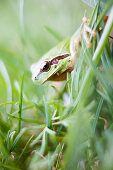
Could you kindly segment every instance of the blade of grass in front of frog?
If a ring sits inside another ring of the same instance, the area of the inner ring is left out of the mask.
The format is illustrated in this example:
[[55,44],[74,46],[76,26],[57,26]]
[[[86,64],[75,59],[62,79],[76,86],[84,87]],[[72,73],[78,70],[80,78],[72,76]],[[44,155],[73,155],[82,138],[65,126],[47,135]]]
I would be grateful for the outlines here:
[[104,52],[106,56],[106,60],[108,61],[109,65],[110,67],[111,65],[111,61],[110,60],[112,59],[112,55],[111,46],[110,48],[111,43],[107,43],[105,48],[105,52]]
[[20,27],[21,35],[21,39],[23,43],[24,47],[25,45],[25,34],[24,21],[24,0],[20,0],[19,14]]
[[71,92],[71,86],[70,81],[71,79],[69,78],[71,78],[69,73],[67,73],[67,80],[65,85],[69,86],[68,87],[69,95]]
[[43,155],[45,150],[46,145],[46,141],[45,137],[46,139],[46,134],[45,129],[43,135],[42,140],[42,144],[40,150],[40,154]]
[[71,90],[71,99],[73,99],[78,95],[79,91],[79,84],[80,74],[82,71],[83,64],[84,60],[85,57],[83,57],[84,53],[82,56],[82,51],[81,49],[81,54],[77,61],[72,74]]
[[109,38],[113,39],[112,35],[111,37],[110,35]]
[[[10,78],[8,74],[7,70],[2,60],[0,60],[0,72],[2,76],[4,81],[5,81],[7,92],[7,102],[11,102],[12,100],[12,88]],[[7,107],[6,107],[9,112],[11,111],[12,105],[7,105]]]
[[18,161],[19,161],[25,152],[27,148],[33,137],[33,134],[28,140],[23,149],[20,155],[19,156]]
[[70,90],[71,88],[70,98],[70,102],[74,102],[73,101],[75,94],[74,79],[75,77],[75,70],[74,68],[74,72],[71,73],[72,77],[71,82],[71,86]]
[[105,99],[108,103],[112,104],[111,100],[110,100],[108,95],[105,90],[104,88],[103,91],[97,90],[98,94],[104,98],[104,101]]
[[101,57],[101,59],[104,70],[106,70],[108,66],[106,59],[104,52]]
[[[74,166],[74,170],[75,169],[84,169],[82,165],[82,168],[79,165],[79,161],[81,164],[81,160],[86,160],[86,151],[88,147],[89,141],[91,138],[91,115],[84,109],[86,109],[83,105],[84,99],[83,97],[79,106],[80,107],[76,109],[73,115],[70,116],[68,120],[69,120],[68,131],[68,132],[65,139],[67,147],[66,146],[66,150],[64,154],[64,162],[63,160],[64,165],[64,169],[73,169]],[[85,166],[84,166],[85,168],[87,167]]]
[[19,121],[20,120],[24,122],[33,123],[38,124],[42,124],[44,123],[38,120],[27,119],[23,118],[19,118],[8,113],[8,116]]
[[11,104],[12,105],[13,104],[17,104],[17,102],[7,102],[3,103],[0,103],[0,106]]
[[[44,123],[38,120],[35,120],[22,118],[21,117],[21,121],[31,123],[42,124]],[[20,118],[15,116],[11,114],[6,112],[4,108],[0,108],[0,111],[9,117],[15,119],[19,121]]]
[[[48,128],[51,128],[52,123],[51,125],[51,119],[50,115],[49,108],[48,104],[45,98],[43,99],[44,101],[45,109],[45,113],[47,125]],[[49,143],[49,134],[47,132],[47,147]]]
[[111,49],[112,47],[112,60],[113,58],[113,42],[112,45]]
[[61,124],[57,132],[56,136],[59,136],[62,129],[64,125],[62,124]]
[[[29,110],[27,109],[31,109],[36,106],[32,105],[29,105],[29,106],[22,107],[22,111]],[[12,115],[16,115],[14,114],[18,113],[18,110],[12,113],[10,114]]]
[[28,127],[21,129],[21,130],[16,137],[10,149],[10,153],[12,151],[21,138],[27,130],[36,130],[34,129],[38,130],[36,129],[41,129],[45,128],[45,125],[41,125],[37,126]]
[[95,23],[97,19],[98,12],[99,8],[99,3],[96,4],[90,19],[89,27],[93,28]]
[[44,132],[44,129],[32,142],[30,145],[31,147],[35,145],[42,137]]
[[5,163],[0,163],[0,166],[1,170],[3,170],[4,167],[4,169],[15,170],[22,170],[19,168],[17,168],[10,165],[6,165]]
[[[91,7],[94,8],[97,2],[101,0],[95,0],[96,1],[92,0],[82,0],[82,1]],[[101,1],[100,4],[102,9],[104,9],[105,5],[106,5],[104,1],[103,2]]]
[[[110,33],[113,27],[113,8],[112,6],[109,18],[106,25],[103,33],[99,42],[96,50],[93,57],[93,60],[96,65],[98,64],[98,60],[99,60],[101,55],[108,40],[109,36]],[[109,7],[108,5],[107,7]]]
[[[93,57],[93,61],[95,65],[97,65],[100,59],[101,55],[103,52],[105,46],[108,40],[109,36],[110,33],[113,26],[113,9],[112,7],[108,21],[106,25],[103,33],[97,47]],[[84,94],[86,94],[88,89],[89,89],[90,84],[92,80],[93,75],[93,71],[90,67],[86,73],[84,80],[84,81],[81,88],[79,93],[74,103],[73,104],[73,109],[72,107],[70,113],[74,110],[77,105],[82,97],[86,95]]]
[[99,19],[96,24],[94,30],[97,30],[101,21],[102,21],[104,17],[109,10],[112,6],[113,2],[113,0],[110,0],[106,5],[104,9],[103,9],[100,17],[99,18]]
[[[49,159],[50,158],[52,159],[48,160],[48,164],[49,168],[53,167],[54,166],[58,159],[59,154],[62,148],[61,149],[61,144],[59,143],[56,148],[54,152],[51,156],[51,158],[49,155]],[[57,170],[57,169],[56,168],[56,170]]]
[[[108,52],[107,46],[106,48],[105,46],[104,53],[108,67],[112,67],[110,66],[112,65],[110,60],[111,58],[111,56]],[[108,56],[109,56],[109,57],[108,58]]]
[[[15,102],[14,101],[10,102],[0,103],[0,106],[11,104],[15,104],[15,105],[19,104],[19,102]],[[29,108],[32,108],[34,106],[32,105],[24,107],[23,106],[23,110],[25,110]],[[34,102],[27,101],[23,101],[23,103],[28,104],[32,104]],[[16,112],[17,114],[17,111]]]
[[20,92],[19,105],[19,109],[18,114],[19,118],[18,125],[18,132],[20,132],[21,126],[21,120],[22,112],[22,108],[23,94],[23,86],[24,74],[22,78],[22,79]]
[[104,100],[102,96],[99,102],[99,105],[98,105],[95,118],[93,122],[92,131],[93,136],[95,133],[97,123],[99,116],[103,103]]
[[44,116],[44,112],[42,111],[40,107],[37,103],[33,102],[34,104],[34,105],[38,111],[40,115]]
[[60,167],[60,165],[63,153],[64,145],[64,143],[63,143],[59,152],[58,157],[57,155],[56,167],[55,165],[56,170],[58,170]]

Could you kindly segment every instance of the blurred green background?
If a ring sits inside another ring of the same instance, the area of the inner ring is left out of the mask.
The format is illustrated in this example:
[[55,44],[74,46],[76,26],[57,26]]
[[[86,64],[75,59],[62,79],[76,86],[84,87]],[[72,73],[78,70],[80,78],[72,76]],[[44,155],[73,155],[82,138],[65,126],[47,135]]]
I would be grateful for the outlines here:
[[[112,17],[110,16],[110,23],[103,33],[105,40],[101,38],[97,28],[97,42],[101,45],[96,47],[96,42],[94,38],[92,42],[94,48],[90,49],[86,48],[86,43],[82,42],[82,48],[80,56],[75,68],[62,90],[54,95],[55,89],[51,86],[52,82],[48,82],[43,85],[39,86],[33,83],[30,68],[31,64],[36,62],[47,52],[61,41],[70,36],[77,30],[82,22],[82,16],[91,17],[92,9],[80,0],[7,0],[0,0],[0,169],[13,169],[17,168],[35,170],[40,165],[51,168],[58,164],[62,169],[62,160],[64,160],[64,169],[72,167],[73,165],[77,167],[83,164],[84,168],[89,169],[95,168],[96,161],[100,163],[100,170],[106,168],[112,170],[113,168],[112,160],[113,154],[112,149],[113,137],[113,115],[113,97],[112,93],[113,89],[113,81],[112,76],[113,74],[112,55],[109,43],[105,46],[109,34],[110,29],[112,29]],[[93,26],[95,27],[99,18],[104,29],[104,25],[99,3],[98,3],[92,20]],[[59,153],[58,159],[53,161],[53,156],[57,155]],[[95,61],[100,60],[99,61],[99,65],[95,67]],[[96,60],[91,60],[93,55],[96,55]],[[22,88],[22,84],[23,74],[24,76],[24,86]],[[37,157],[37,151],[40,151],[39,157]],[[109,11],[110,5],[105,8]],[[104,15],[107,13],[103,9]],[[22,98],[22,91],[23,89],[23,101]],[[96,48],[98,52],[94,52]],[[111,5],[113,0],[110,0]],[[43,154],[46,159],[43,159]],[[85,0],[91,2],[92,0]],[[107,129],[104,128],[105,124]],[[60,155],[63,156],[59,159]],[[6,102],[12,102],[9,104]]]
[[[56,0],[58,1],[50,0],[32,0],[34,1],[28,0],[25,1],[21,0],[1,0],[0,3],[0,59],[4,63],[4,67],[6,68],[9,78],[9,81],[6,75],[3,70],[2,66],[0,65],[2,71],[0,71],[0,103],[8,101],[18,101],[19,96],[19,92],[22,76],[24,73],[24,94],[25,92],[24,99],[26,100],[31,99],[29,100],[34,100],[38,98],[42,98],[43,93],[45,94],[47,83],[42,86],[38,86],[33,83],[31,79],[30,65],[35,62],[45,53],[59,42],[67,37],[72,35],[80,25],[82,21],[82,18],[84,15],[89,16],[91,15],[91,9],[85,4],[79,0]],[[47,29],[52,29],[58,36],[60,38],[55,38]],[[23,17],[22,14],[22,7],[24,1],[23,12]],[[21,5],[21,10],[19,9]],[[12,92],[10,91],[12,87]]]

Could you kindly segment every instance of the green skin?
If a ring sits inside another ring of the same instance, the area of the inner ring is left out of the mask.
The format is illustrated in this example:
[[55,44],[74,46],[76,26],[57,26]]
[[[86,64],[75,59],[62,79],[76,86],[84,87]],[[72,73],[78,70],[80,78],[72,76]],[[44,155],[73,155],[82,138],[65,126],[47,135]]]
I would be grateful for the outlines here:
[[[58,77],[60,78],[58,79],[57,77],[57,81],[62,81],[61,76],[61,74],[67,71],[67,73],[70,67],[74,67],[75,59],[77,58],[78,54],[78,47],[80,46],[80,42],[77,41],[80,39],[82,31],[83,31],[83,25],[81,25],[81,26],[75,33],[72,37],[65,40],[59,44],[42,57],[39,61],[31,66],[32,77],[33,81],[34,81],[39,85],[43,84],[44,83],[49,80],[55,80],[51,77],[54,75]],[[47,71],[40,71],[44,65],[45,60],[46,61],[50,61],[54,59],[54,58],[58,56],[64,55],[66,54],[70,55],[66,57],[59,60],[58,63],[51,65],[50,69]]]

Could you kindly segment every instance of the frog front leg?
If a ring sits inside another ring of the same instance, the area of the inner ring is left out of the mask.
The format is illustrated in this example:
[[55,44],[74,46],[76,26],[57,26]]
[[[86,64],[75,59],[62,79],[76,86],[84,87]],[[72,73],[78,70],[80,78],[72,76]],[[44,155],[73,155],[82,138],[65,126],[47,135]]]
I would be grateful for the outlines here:
[[70,43],[70,47],[71,61],[71,67],[74,68],[74,65],[79,55],[79,51],[81,47],[81,42],[84,37],[84,39],[88,48],[91,48],[92,47],[92,43],[91,42],[88,34],[92,35],[92,37],[96,37],[96,32],[89,27],[88,24],[90,20],[88,18],[84,17],[83,20],[83,22],[80,27],[74,34],[71,39]]

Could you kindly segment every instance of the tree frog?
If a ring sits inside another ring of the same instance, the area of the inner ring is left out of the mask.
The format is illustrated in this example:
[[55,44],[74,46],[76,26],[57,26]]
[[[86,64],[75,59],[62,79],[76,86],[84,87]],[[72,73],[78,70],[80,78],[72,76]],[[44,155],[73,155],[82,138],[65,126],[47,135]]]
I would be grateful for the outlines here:
[[61,81],[66,80],[67,74],[67,72],[71,73],[74,67],[74,65],[79,54],[79,50],[81,42],[81,38],[82,40],[83,36],[89,48],[90,46],[91,48],[91,43],[89,37],[88,38],[88,33],[90,33],[94,38],[96,35],[96,33],[87,26],[87,24],[89,21],[88,19],[84,17],[83,20],[83,22],[80,27],[74,34],[72,37],[65,40],[59,44],[42,57],[39,61],[31,66],[32,77],[33,81],[36,81],[39,86],[47,81]]

